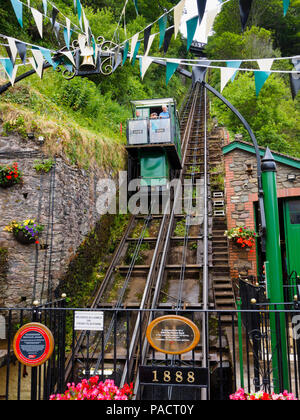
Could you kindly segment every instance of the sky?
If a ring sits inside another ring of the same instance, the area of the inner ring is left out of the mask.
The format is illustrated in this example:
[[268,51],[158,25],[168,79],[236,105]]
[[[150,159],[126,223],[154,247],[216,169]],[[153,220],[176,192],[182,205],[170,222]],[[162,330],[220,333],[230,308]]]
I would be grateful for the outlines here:
[[[187,12],[188,13],[183,15],[182,23],[181,27],[181,31],[185,37],[187,36],[186,23],[186,21],[195,16],[198,14],[197,4],[197,0],[186,0],[186,5],[185,7]],[[205,36],[206,14],[203,19],[202,23],[197,29],[194,39],[200,42],[205,42],[206,44],[207,39]],[[218,0],[207,0],[207,4],[206,9],[207,10],[215,9],[220,4]]]

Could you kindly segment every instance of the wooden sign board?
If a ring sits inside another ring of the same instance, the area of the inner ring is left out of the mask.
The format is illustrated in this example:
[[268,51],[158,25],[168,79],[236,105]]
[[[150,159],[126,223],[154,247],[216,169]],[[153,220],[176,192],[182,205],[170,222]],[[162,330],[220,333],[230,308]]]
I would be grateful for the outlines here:
[[197,326],[189,319],[181,316],[173,315],[168,316],[164,316],[156,319],[148,326],[146,334],[149,343],[154,349],[162,353],[174,355],[184,354],[194,349],[200,341],[200,332]]
[[16,358],[24,365],[34,367],[44,364],[52,355],[54,347],[54,339],[50,330],[44,325],[37,323],[29,323],[20,328],[14,338],[13,347]]

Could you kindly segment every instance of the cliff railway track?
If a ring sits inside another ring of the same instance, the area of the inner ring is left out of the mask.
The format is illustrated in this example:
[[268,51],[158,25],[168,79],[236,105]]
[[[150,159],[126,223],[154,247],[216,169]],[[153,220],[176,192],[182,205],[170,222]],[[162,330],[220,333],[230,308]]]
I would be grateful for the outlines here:
[[[202,312],[216,307],[214,291],[213,250],[213,233],[214,211],[210,188],[210,166],[221,160],[220,148],[210,147],[207,135],[207,101],[205,89],[198,83],[191,92],[181,112],[182,170],[178,172],[178,179],[187,186],[184,190],[190,192],[182,194],[181,188],[175,188],[168,204],[170,211],[153,215],[150,206],[148,215],[135,215],[131,217],[129,224],[91,306],[91,310],[99,309],[105,313],[104,330],[96,333],[83,332],[74,337],[73,350],[66,362],[66,380],[97,374],[103,377],[112,376],[121,385],[132,381],[135,385],[135,395],[141,398],[181,399],[183,387],[147,387],[139,382],[139,366],[145,365],[190,366],[200,366],[206,368],[219,359],[220,351],[224,362],[229,359],[226,349],[226,340],[221,339],[215,340],[213,331],[217,325]],[[156,352],[150,347],[146,337],[146,328],[153,319],[168,313],[173,313],[186,316],[196,323],[201,333],[201,340],[194,350],[181,356],[169,356]],[[201,391],[194,388],[192,392],[195,398],[201,398]],[[178,207],[184,209],[178,213]]]

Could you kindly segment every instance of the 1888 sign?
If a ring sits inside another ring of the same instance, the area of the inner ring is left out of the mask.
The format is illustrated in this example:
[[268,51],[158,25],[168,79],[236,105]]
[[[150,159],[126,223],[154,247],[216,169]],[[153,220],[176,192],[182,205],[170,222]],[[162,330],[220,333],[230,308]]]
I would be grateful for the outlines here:
[[204,368],[186,367],[174,367],[152,366],[140,366],[140,384],[151,385],[179,385],[203,387],[204,388],[208,386],[208,369]]

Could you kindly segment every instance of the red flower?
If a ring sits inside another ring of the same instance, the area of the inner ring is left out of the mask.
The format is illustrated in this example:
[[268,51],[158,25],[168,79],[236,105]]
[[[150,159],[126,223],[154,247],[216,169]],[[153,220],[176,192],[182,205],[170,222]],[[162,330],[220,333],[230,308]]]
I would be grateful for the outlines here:
[[9,181],[10,179],[11,181],[12,177],[11,175],[7,175],[6,177]]

